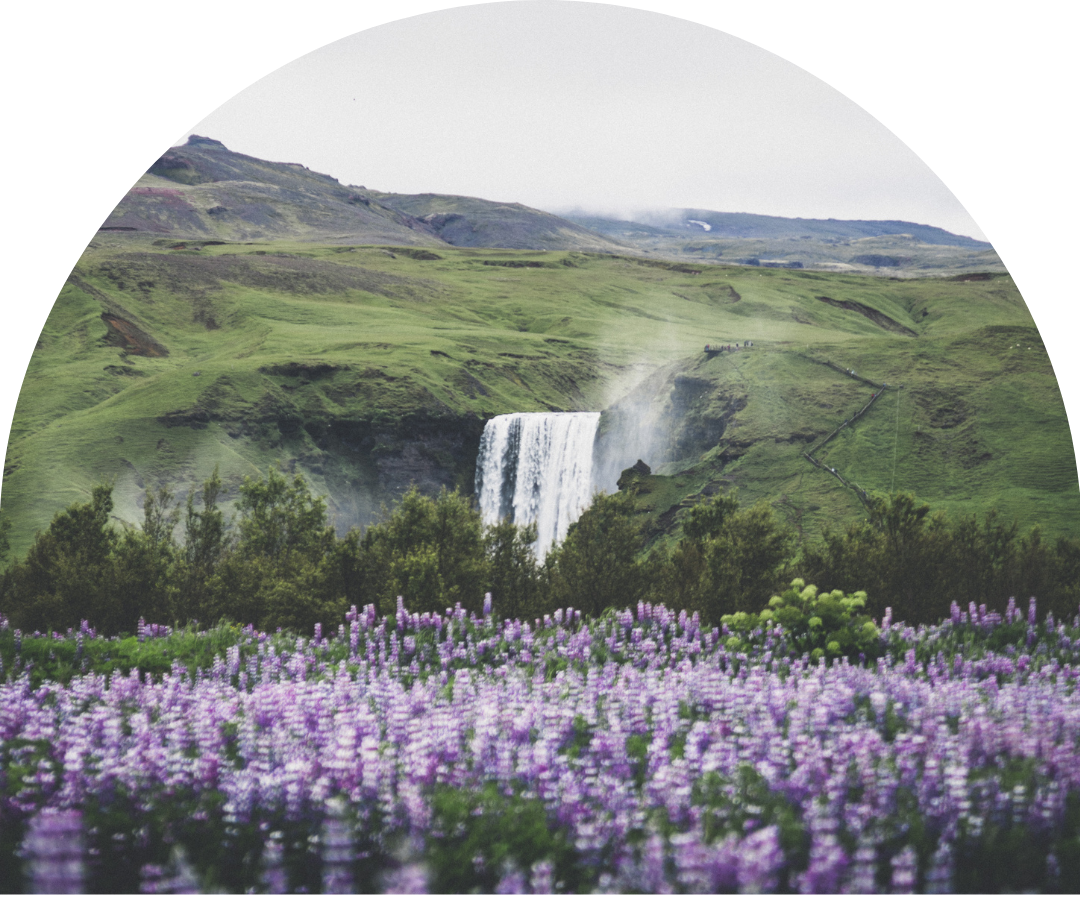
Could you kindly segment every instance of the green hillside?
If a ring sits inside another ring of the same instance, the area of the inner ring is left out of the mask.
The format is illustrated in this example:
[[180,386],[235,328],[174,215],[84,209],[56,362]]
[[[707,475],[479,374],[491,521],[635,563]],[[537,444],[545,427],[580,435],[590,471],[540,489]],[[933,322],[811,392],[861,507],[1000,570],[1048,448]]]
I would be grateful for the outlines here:
[[[228,490],[277,460],[307,475],[329,499],[340,526],[366,521],[414,482],[429,491],[445,484],[471,490],[482,423],[494,414],[527,410],[604,410],[602,452],[612,479],[639,456],[655,468],[639,500],[659,529],[673,526],[689,498],[731,483],[745,500],[769,499],[810,537],[824,524],[860,513],[856,495],[801,454],[864,404],[873,389],[824,364],[825,360],[892,387],[857,425],[845,431],[820,454],[823,462],[870,491],[913,490],[926,501],[961,513],[997,506],[1026,525],[1040,521],[1050,533],[1076,534],[1080,499],[1068,425],[1050,364],[1024,303],[1008,275],[900,281],[878,277],[671,263],[600,254],[274,242],[180,242],[147,234],[102,231],[80,260],[47,320],[20,396],[5,466],[2,502],[19,553],[60,507],[87,496],[93,483],[115,478],[118,518],[135,523],[144,486],[168,482],[182,494],[219,465]],[[706,357],[703,345],[749,340],[754,348]]]

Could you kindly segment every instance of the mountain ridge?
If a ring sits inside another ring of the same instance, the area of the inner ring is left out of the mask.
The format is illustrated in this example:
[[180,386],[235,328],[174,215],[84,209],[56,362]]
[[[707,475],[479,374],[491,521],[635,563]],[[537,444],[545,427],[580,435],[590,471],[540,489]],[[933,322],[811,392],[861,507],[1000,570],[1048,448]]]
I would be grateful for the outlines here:
[[100,228],[104,231],[146,232],[178,239],[242,241],[283,239],[348,244],[387,244],[428,247],[451,246],[625,254],[654,258],[709,260],[738,265],[852,271],[908,277],[978,270],[1005,272],[991,245],[932,226],[898,220],[859,220],[790,218],[699,209],[663,210],[641,214],[637,220],[617,220],[575,212],[560,215],[519,203],[440,193],[403,194],[350,185],[298,163],[268,161],[232,151],[214,138],[191,135],[185,145],[169,148],[125,196]]

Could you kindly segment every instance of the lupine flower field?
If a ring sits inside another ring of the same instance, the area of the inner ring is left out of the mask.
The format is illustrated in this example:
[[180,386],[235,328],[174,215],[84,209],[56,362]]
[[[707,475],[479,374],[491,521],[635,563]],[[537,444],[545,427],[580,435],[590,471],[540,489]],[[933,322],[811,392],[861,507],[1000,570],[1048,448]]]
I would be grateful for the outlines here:
[[916,628],[886,620],[863,630],[860,654],[801,650],[800,636],[766,619],[737,618],[710,629],[691,616],[648,604],[590,619],[569,608],[539,621],[503,621],[493,615],[410,613],[400,602],[396,615],[380,618],[372,607],[351,610],[344,623],[303,636],[224,626],[202,632],[145,625],[131,638],[99,638],[89,626],[63,635],[21,635],[0,621],[0,891],[461,892],[928,892],[1080,890],[1080,623],[1038,619],[1035,608],[959,609],[937,626]]

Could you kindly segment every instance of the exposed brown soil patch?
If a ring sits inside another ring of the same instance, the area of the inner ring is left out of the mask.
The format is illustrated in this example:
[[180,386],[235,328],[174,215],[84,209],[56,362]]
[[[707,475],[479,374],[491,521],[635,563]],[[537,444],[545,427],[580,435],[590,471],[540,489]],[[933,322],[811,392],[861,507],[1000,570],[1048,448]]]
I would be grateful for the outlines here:
[[168,350],[159,342],[129,321],[110,313],[102,313],[101,317],[108,329],[105,339],[107,343],[123,348],[128,354],[150,357],[163,357],[168,355]]
[[815,298],[832,306],[859,313],[883,329],[896,333],[912,337],[918,336],[916,332],[881,312],[857,301],[839,300],[825,296],[819,296]]

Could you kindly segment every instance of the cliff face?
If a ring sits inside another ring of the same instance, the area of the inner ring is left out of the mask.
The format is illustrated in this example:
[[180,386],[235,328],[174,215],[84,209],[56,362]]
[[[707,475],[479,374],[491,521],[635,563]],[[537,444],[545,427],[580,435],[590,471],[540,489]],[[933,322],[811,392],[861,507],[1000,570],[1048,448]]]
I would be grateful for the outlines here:
[[444,489],[457,489],[469,495],[474,489],[476,460],[485,421],[473,415],[408,417],[393,424],[346,419],[332,421],[319,443],[319,452],[299,457],[298,462],[311,473],[321,476],[329,491],[329,501],[339,530],[368,524],[377,519],[383,507],[390,507],[413,485],[428,495]]

